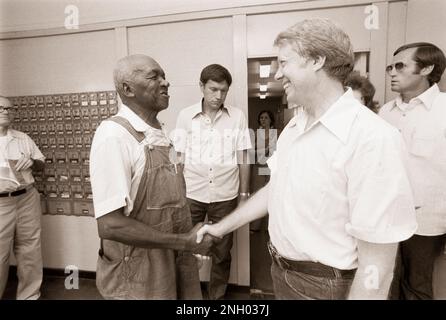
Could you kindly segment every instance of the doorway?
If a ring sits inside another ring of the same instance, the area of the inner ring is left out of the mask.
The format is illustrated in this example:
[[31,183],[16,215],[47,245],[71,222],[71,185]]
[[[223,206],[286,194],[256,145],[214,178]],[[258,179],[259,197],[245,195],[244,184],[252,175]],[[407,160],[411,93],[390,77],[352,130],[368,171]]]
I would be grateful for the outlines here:
[[[251,193],[256,192],[268,183],[269,179],[269,172],[265,160],[275,151],[275,142],[284,125],[284,110],[287,106],[283,102],[284,91],[281,83],[275,80],[274,76],[277,70],[277,64],[276,57],[248,58],[248,122],[249,128],[253,130],[254,136],[252,136],[253,150],[255,154],[252,158],[250,189]],[[250,282],[251,296],[257,296],[260,298],[267,297],[273,294],[273,287],[270,272],[271,262],[271,258],[268,252],[267,243],[269,241],[268,226],[268,216],[255,221],[250,224]],[[265,119],[260,123],[259,118],[260,113],[270,119],[270,125],[265,125]],[[257,129],[263,129],[260,133]]]

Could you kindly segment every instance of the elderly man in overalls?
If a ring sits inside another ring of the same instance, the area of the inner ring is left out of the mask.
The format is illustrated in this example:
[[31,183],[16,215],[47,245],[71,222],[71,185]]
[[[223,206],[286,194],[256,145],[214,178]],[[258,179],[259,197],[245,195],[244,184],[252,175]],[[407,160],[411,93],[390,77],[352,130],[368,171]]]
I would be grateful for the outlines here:
[[144,55],[131,55],[119,60],[114,71],[114,78],[116,89],[123,103],[117,115],[101,123],[97,130],[92,144],[90,160],[90,171],[95,215],[101,240],[97,269],[97,286],[104,299],[202,299],[197,263],[193,253],[206,255],[212,243],[212,239],[208,238],[204,244],[196,245],[196,232],[199,226],[193,228],[189,208],[186,201],[185,184],[181,169],[170,161],[171,144],[157,119],[157,114],[168,107],[169,98],[168,91],[169,84],[162,69],[154,59]]

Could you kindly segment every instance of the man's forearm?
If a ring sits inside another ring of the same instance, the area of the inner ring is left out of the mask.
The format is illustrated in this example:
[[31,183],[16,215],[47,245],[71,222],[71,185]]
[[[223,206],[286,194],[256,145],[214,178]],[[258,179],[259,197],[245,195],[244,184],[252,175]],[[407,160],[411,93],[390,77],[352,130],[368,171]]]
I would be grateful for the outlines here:
[[349,299],[383,299],[383,300],[387,299],[392,279],[398,245],[397,243],[383,244],[379,244],[363,241],[358,239],[358,268],[350,290]]
[[357,271],[353,282],[350,291],[348,298],[350,300],[387,300],[390,288],[391,282],[393,278],[393,272],[387,272],[386,274],[379,276],[380,272],[373,265],[368,268],[360,267]]
[[121,208],[98,219],[98,224],[99,236],[102,238],[115,241],[129,245],[145,248],[165,248],[177,250],[185,250],[187,243],[186,234],[178,234],[161,232],[143,223],[131,218],[124,216]]
[[217,236],[221,237],[227,234],[252,221],[265,216],[268,212],[268,192],[269,184],[268,184],[257,192],[248,200],[237,207],[234,211],[219,222],[215,226],[218,230]]
[[39,160],[33,160],[32,170],[33,169],[35,171],[41,171],[43,170],[45,165],[43,161]]

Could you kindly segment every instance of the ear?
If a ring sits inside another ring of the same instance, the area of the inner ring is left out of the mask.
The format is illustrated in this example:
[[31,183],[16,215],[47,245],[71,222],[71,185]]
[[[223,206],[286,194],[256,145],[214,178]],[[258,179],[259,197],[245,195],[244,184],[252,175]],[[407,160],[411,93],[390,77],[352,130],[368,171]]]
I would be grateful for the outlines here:
[[205,84],[203,84],[200,80],[199,84],[201,92],[204,93],[204,90]]
[[325,56],[317,56],[313,61],[313,70],[316,71],[317,71],[323,68],[324,64],[325,64],[326,58]]
[[430,65],[426,67],[425,67],[420,70],[420,74],[423,76],[427,76],[433,71],[434,67],[434,65]]
[[132,88],[128,83],[124,82],[122,84],[122,92],[124,96],[129,97],[134,97],[133,89]]

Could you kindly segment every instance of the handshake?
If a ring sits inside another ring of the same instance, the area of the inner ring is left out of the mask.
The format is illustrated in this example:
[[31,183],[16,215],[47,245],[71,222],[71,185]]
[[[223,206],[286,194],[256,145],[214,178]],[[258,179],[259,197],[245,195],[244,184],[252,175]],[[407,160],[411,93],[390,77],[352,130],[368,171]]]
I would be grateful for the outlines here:
[[212,247],[214,243],[219,241],[223,235],[218,235],[214,230],[213,225],[201,223],[197,223],[186,235],[186,244],[185,251],[189,251],[196,255],[203,256],[209,256]]

